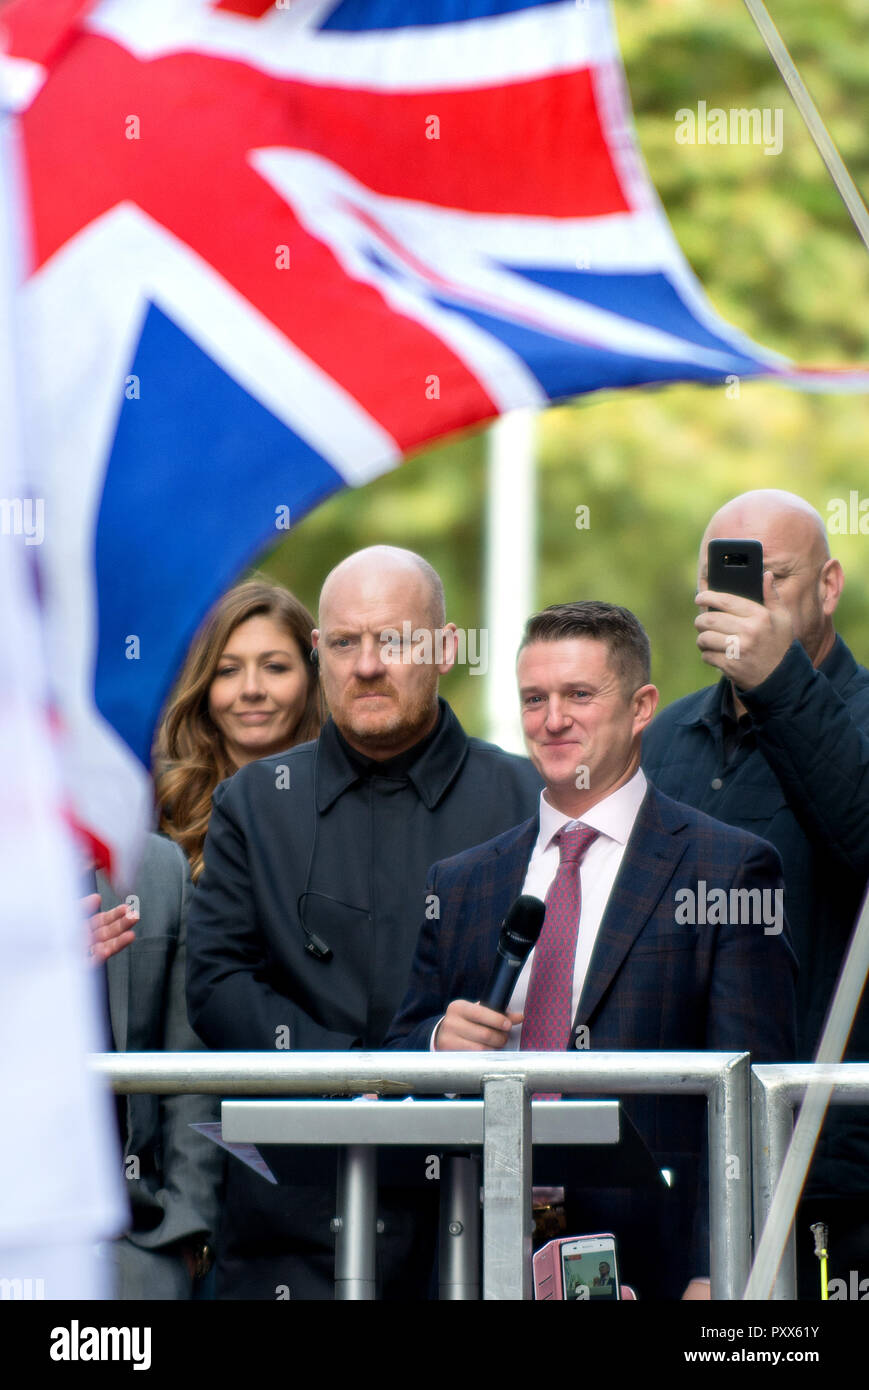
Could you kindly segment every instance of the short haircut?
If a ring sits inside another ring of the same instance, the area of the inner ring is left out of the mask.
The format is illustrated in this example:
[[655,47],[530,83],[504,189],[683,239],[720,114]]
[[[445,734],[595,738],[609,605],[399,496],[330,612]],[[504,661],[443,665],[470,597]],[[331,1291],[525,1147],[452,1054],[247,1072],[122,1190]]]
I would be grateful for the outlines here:
[[577,601],[552,605],[533,615],[527,620],[519,651],[536,642],[554,642],[579,638],[598,640],[606,644],[611,665],[627,697],[650,681],[651,655],[648,636],[635,615],[626,608],[598,601]]

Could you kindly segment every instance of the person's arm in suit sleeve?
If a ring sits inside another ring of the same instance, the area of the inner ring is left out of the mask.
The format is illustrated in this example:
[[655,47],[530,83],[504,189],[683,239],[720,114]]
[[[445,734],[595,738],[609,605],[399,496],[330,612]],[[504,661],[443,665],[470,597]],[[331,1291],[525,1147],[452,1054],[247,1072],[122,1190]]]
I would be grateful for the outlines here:
[[[171,1245],[194,1245],[196,1237],[212,1238],[216,1230],[224,1163],[223,1151],[190,1126],[195,1123],[219,1120],[220,1100],[212,1095],[169,1095],[160,1097],[160,1126],[163,1186],[158,1196],[165,1213],[161,1224],[152,1231],[130,1232],[127,1238],[146,1249],[162,1249]],[[203,1051],[203,1044],[188,1024],[185,983],[186,949],[186,920],[193,887],[185,855],[174,843],[178,858],[178,931],[176,947],[168,968],[161,1044],[166,1052]]]
[[[737,922],[719,926],[713,973],[710,986],[705,1046],[708,1051],[730,1052],[750,1051],[752,1063],[793,1062],[796,1050],[795,987],[797,964],[789,942],[783,906],[780,919],[769,925]],[[780,896],[772,902],[785,903],[780,857],[771,845],[760,841],[747,850],[731,884],[732,888],[771,890]],[[699,1174],[697,1207],[692,1245],[693,1269],[708,1272],[709,1231],[708,1218],[708,1148],[705,1128]],[[732,1174],[728,1169],[728,1180],[750,1182],[750,1173]],[[729,1162],[726,1155],[718,1155],[714,1161]]]
[[790,944],[785,912],[785,897],[781,861],[775,848],[763,841],[746,851],[731,888],[769,890],[775,895],[769,901],[778,905],[779,915],[772,923],[737,922],[719,926],[715,963],[710,989],[706,1046],[710,1051],[751,1051],[753,1064],[794,1061],[796,1046],[795,987],[797,964]]
[[268,984],[269,965],[265,943],[258,925],[244,835],[232,813],[231,798],[226,795],[230,782],[216,788],[204,851],[204,871],[193,893],[188,925],[187,999],[190,1023],[208,1047],[221,1050],[273,1050],[288,1026],[291,1050],[347,1050],[361,1045],[361,1039],[330,1030],[315,1022],[296,1002]]
[[407,989],[401,1005],[389,1028],[383,1047],[395,1050],[429,1050],[432,1034],[450,1001],[443,997],[440,963],[441,933],[445,925],[440,915],[446,905],[438,890],[438,866],[434,865],[429,871],[425,892],[427,902],[439,903],[439,917],[424,920],[418,939]]
[[512,1025],[521,1021],[521,1013],[500,1014],[475,1002],[484,987],[491,966],[486,956],[474,958],[478,976],[471,988],[467,972],[469,961],[465,961],[464,985],[471,990],[471,999],[455,998],[456,983],[447,964],[450,947],[468,926],[463,893],[442,865],[436,864],[429,870],[425,901],[439,903],[439,917],[427,917],[420,932],[405,998],[391,1025],[383,1046],[395,1050],[495,1050],[505,1046]]

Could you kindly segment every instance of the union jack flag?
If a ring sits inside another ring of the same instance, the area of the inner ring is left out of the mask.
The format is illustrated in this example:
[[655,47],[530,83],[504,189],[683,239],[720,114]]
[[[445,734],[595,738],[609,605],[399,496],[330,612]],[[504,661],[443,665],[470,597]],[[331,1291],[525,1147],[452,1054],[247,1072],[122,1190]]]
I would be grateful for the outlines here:
[[280,530],[341,486],[363,484],[430,440],[520,407],[597,389],[682,380],[716,383],[730,376],[809,380],[726,324],[711,309],[678,248],[638,153],[609,0],[294,0],[104,0],[14,0],[1,12],[6,34],[0,76],[18,122],[33,257],[21,300],[25,422],[47,515],[42,577],[61,719],[68,734],[79,814],[110,856],[141,809],[152,729],[173,674],[205,609]]

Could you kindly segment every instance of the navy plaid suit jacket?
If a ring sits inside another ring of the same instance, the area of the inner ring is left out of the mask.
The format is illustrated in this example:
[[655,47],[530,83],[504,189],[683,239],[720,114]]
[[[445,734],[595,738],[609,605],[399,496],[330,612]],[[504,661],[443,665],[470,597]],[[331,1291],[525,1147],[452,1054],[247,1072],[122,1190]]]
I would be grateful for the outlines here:
[[[650,784],[642,803],[598,932],[574,1023],[588,1027],[588,1045],[595,1050],[671,1050],[750,1051],[754,1062],[793,1061],[795,1050],[794,985],[797,966],[784,929],[767,935],[762,921],[680,922],[678,891],[689,888],[699,898],[722,888],[745,917],[749,900],[730,898],[730,889],[783,890],[780,857],[770,844],[664,796]],[[503,917],[521,891],[539,828],[536,817],[490,841],[437,864],[430,871],[427,893],[436,895],[439,917],[423,923],[405,999],[391,1026],[385,1047],[427,1050],[433,1028],[453,998],[478,999],[489,977]],[[704,1126],[703,1104],[681,1098],[632,1097],[624,1105],[660,1165],[676,1170],[678,1186],[696,1202]],[[706,1214],[701,1210],[692,1236],[694,1274],[705,1257]]]

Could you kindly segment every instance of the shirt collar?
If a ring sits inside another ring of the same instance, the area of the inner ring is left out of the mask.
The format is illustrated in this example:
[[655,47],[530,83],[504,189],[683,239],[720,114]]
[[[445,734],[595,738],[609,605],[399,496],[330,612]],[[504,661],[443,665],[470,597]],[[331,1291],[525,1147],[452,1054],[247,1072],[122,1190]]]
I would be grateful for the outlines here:
[[717,683],[700,692],[700,699],[698,704],[690,711],[679,717],[676,722],[680,726],[695,726],[701,724],[711,727],[717,723],[721,716],[725,693],[729,685],[729,680],[723,675]]
[[[458,773],[467,755],[468,738],[450,706],[439,697],[440,716],[435,736],[405,774],[427,809],[431,810],[442,798]],[[354,766],[341,744],[331,715],[324,725],[318,740],[316,782],[318,812],[323,813],[350,787],[361,780],[358,768]]]
[[579,818],[573,818],[553,807],[545,798],[545,789],[540,798],[540,827],[535,849],[541,852],[550,846],[553,836],[566,825],[581,824],[593,829],[622,845],[626,844],[632,830],[641,804],[646,794],[648,783],[642,769],[638,769],[629,781],[595,804]]
[[378,760],[362,753],[352,747],[346,740],[336,725],[334,729],[334,735],[347,759],[364,780],[377,775],[389,780],[398,780],[407,779],[412,766],[430,744],[434,742],[443,718],[443,709],[439,709],[438,715],[434,725],[417,743],[403,752],[386,759]]
[[728,680],[721,682],[721,699],[720,712],[722,720],[738,728],[742,731],[751,726],[753,722],[751,714],[747,711],[740,715],[737,714],[734,698],[732,683]]

